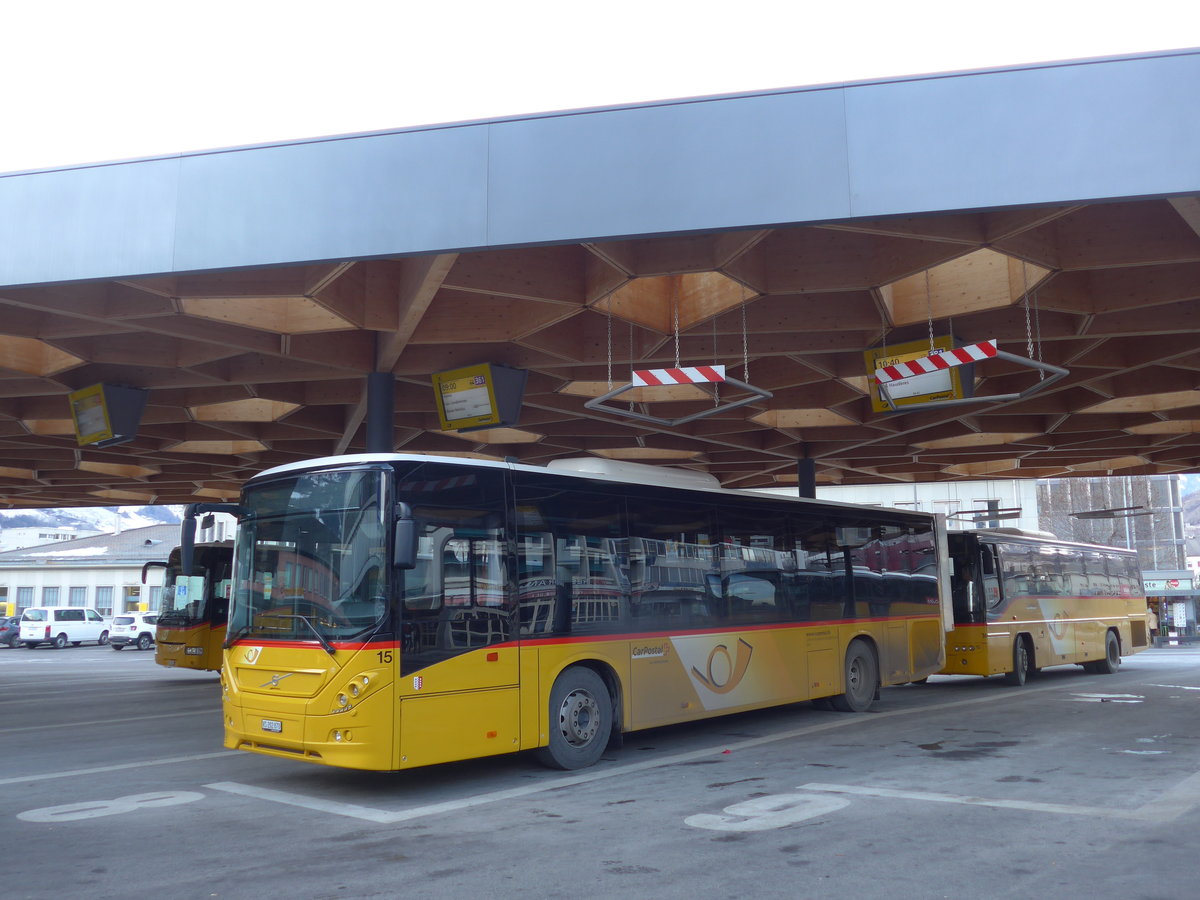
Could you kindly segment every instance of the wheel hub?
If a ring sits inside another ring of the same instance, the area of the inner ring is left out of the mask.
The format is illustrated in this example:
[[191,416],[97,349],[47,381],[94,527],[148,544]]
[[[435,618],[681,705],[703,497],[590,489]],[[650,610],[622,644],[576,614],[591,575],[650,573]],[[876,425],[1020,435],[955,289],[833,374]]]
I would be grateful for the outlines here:
[[600,719],[598,706],[594,697],[586,691],[576,690],[567,695],[560,708],[560,731],[571,746],[582,746],[588,744],[595,736],[599,726]]

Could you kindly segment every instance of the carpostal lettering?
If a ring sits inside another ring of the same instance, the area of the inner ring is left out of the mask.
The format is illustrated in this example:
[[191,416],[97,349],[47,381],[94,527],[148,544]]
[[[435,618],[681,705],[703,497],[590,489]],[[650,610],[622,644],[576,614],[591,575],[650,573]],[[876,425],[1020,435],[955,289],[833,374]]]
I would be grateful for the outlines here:
[[636,645],[631,648],[631,658],[636,659],[665,657],[668,653],[668,644],[664,643],[659,645]]

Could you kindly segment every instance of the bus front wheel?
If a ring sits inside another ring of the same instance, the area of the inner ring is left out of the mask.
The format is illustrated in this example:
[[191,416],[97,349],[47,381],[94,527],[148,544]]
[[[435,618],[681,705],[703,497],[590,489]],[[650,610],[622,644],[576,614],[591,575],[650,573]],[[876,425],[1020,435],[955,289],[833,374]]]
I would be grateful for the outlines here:
[[1025,684],[1030,672],[1031,666],[1029,650],[1024,637],[1019,636],[1014,640],[1013,651],[1013,669],[1005,674],[1005,681],[1009,684],[1015,686],[1021,686]]
[[856,640],[851,642],[847,650],[844,675],[845,693],[829,698],[831,704],[837,710],[845,712],[863,712],[870,708],[875,698],[878,687],[878,668],[874,654],[864,641]]
[[612,728],[612,701],[603,679],[594,670],[581,666],[574,666],[563,671],[556,680],[551,692],[549,706],[549,745],[538,752],[540,761],[550,767],[570,770],[587,767],[598,761],[607,745]]

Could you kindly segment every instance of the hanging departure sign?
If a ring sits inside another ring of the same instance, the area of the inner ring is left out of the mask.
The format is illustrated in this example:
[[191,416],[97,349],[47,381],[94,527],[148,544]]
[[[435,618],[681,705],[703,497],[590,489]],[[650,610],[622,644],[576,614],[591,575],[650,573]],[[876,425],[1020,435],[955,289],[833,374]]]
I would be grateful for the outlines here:
[[78,444],[99,448],[123,443],[134,440],[149,393],[144,389],[104,384],[95,384],[69,393],[68,398]]
[[[888,383],[887,390],[893,402],[891,406],[881,394],[875,376],[877,370],[895,366],[930,356],[931,348],[929,339],[869,349],[864,353],[873,412],[892,412],[895,408],[948,400],[960,400],[971,395],[973,384],[973,373],[969,372],[964,376],[959,367],[939,369],[897,379]],[[949,335],[933,338],[933,351],[948,351],[954,346],[954,339]]]
[[463,432],[492,427],[504,427],[517,424],[528,371],[497,364],[483,363],[476,365],[434,374],[433,379],[435,398],[442,430]]

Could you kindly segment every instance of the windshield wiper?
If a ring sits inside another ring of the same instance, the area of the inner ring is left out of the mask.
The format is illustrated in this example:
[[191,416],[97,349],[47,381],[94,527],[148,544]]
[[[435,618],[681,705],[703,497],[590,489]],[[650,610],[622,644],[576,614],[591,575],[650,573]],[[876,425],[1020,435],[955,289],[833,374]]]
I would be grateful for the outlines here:
[[271,613],[270,618],[291,619],[297,619],[302,621],[313,633],[324,650],[332,656],[336,656],[336,650],[327,639],[312,623],[307,617],[297,614],[283,614]]
[[231,634],[227,635],[223,647],[228,648],[237,640],[254,630],[254,624],[247,624],[237,629]]

